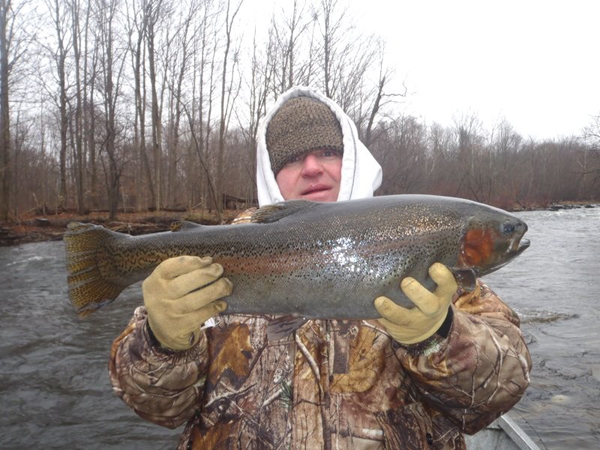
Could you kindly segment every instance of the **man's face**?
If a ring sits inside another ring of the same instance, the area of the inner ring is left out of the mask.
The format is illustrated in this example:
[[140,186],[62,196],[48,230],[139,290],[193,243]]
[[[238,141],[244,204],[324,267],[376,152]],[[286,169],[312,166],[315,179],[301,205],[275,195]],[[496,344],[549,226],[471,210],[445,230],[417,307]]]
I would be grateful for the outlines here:
[[337,201],[340,188],[342,161],[342,155],[336,151],[328,150],[315,150],[302,155],[287,163],[276,175],[276,181],[285,200],[300,199],[322,202],[333,202]]

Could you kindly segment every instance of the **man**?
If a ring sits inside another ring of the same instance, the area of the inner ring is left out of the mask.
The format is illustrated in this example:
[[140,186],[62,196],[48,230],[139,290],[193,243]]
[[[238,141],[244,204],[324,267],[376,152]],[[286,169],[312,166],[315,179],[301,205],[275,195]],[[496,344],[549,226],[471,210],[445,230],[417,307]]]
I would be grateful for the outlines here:
[[[274,316],[218,315],[226,309],[226,296],[233,290],[220,265],[207,258],[183,257],[164,261],[143,284],[145,307],[138,308],[129,326],[113,344],[110,365],[111,380],[118,395],[141,416],[156,423],[173,428],[188,421],[178,448],[207,449],[318,448],[367,449],[464,449],[463,432],[474,433],[511,408],[523,395],[532,363],[518,326],[518,317],[481,282],[472,293],[459,293],[453,276],[444,266],[435,263],[429,271],[438,288],[432,293],[409,277],[400,286],[417,307],[407,311],[384,297],[372,299],[383,319],[362,321],[311,320],[281,340],[268,340],[266,330]],[[260,205],[300,198],[318,201],[333,201],[370,197],[381,182],[381,168],[358,139],[354,124],[336,104],[307,88],[297,87],[285,93],[262,122],[258,143],[257,185]]]

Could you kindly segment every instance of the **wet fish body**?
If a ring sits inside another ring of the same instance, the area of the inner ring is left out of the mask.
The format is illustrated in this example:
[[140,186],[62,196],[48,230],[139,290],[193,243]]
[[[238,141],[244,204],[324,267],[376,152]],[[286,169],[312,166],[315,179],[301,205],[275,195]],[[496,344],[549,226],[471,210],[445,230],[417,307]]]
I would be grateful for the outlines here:
[[184,255],[210,256],[224,267],[224,275],[233,282],[234,292],[227,298],[229,314],[278,314],[309,318],[364,319],[378,317],[372,300],[384,294],[405,307],[414,306],[398,288],[402,278],[412,276],[431,289],[436,287],[426,271],[433,262],[441,262],[454,271],[460,282],[469,285],[478,277],[496,270],[512,260],[528,247],[529,242],[523,239],[527,225],[515,216],[502,210],[467,200],[446,197],[418,195],[398,195],[333,203],[319,203],[297,200],[264,207],[256,211],[248,224],[213,226],[185,224],[180,230],[133,237],[90,224],[71,223],[65,237],[69,295],[78,315],[85,316],[116,299],[124,288],[147,277],[159,263],[168,258]]

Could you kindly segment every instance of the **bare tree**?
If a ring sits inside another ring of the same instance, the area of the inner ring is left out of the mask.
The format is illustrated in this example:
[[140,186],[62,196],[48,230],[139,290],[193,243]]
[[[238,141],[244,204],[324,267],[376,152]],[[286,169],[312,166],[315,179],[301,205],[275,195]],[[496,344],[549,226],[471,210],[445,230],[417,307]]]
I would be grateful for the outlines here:
[[120,98],[121,78],[125,60],[125,51],[116,48],[117,39],[115,31],[118,0],[103,1],[99,0],[97,4],[98,10],[98,44],[100,48],[100,63],[102,78],[102,90],[104,105],[104,140],[103,149],[106,154],[108,167],[105,169],[109,211],[109,216],[111,220],[116,217],[120,191],[120,185],[123,166],[123,162],[117,147],[117,102]]
[[[373,138],[373,128],[376,122],[376,118],[380,114],[381,110],[391,103],[395,102],[398,98],[402,98],[406,97],[406,86],[404,86],[404,91],[400,93],[388,92],[388,85],[393,77],[394,73],[393,69],[385,65],[385,44],[379,40],[378,45],[379,68],[378,81],[370,96],[371,100],[371,105],[368,111],[368,119],[364,135],[364,144],[368,147],[372,144]],[[360,125],[363,120],[357,120],[359,129],[361,129]]]
[[323,41],[322,52],[323,50],[323,62],[322,69],[324,81],[323,83],[326,97],[332,98],[335,92],[335,86],[333,65],[336,57],[335,52],[336,45],[341,33],[341,25],[343,17],[343,12],[337,21],[334,16],[336,10],[337,0],[321,0],[321,7],[322,21],[321,30]]
[[23,12],[27,2],[15,3],[11,0],[0,0],[0,220],[8,220],[10,208],[12,179],[11,174],[12,163],[11,158],[12,149],[11,136],[11,89],[14,85],[13,78],[29,47],[32,37],[24,27],[25,16]]
[[457,181],[457,185],[453,195],[467,197],[472,193],[481,191],[481,181],[478,177],[477,168],[478,157],[481,149],[485,141],[483,134],[483,126],[477,115],[473,113],[466,113],[454,118],[455,123],[453,128],[454,138],[453,158],[454,172]]
[[82,8],[80,0],[71,0],[69,6],[71,11],[72,37],[72,42],[74,62],[75,80],[75,115],[74,138],[72,141],[74,145],[75,155],[75,180],[77,196],[77,208],[79,214],[83,214],[85,210],[84,187],[84,156],[83,135],[84,131],[83,126],[83,97],[82,93],[83,87],[81,78],[82,66],[82,51],[82,42],[81,9]]
[[88,3],[86,13],[84,43],[84,62],[83,71],[84,79],[83,102],[84,107],[83,116],[83,125],[86,135],[85,141],[87,158],[84,164],[87,166],[88,180],[87,190],[93,207],[99,207],[98,188],[97,152],[96,149],[96,111],[94,99],[96,84],[96,74],[98,62],[98,54],[99,50],[98,46],[93,45],[91,53],[89,50],[89,42],[90,44],[89,32],[91,25],[90,21],[92,10],[92,5]]
[[[139,162],[138,175],[136,179],[136,197],[139,209],[141,202],[142,188],[146,188],[150,197],[149,203],[152,208],[156,208],[157,202],[154,183],[146,146],[146,105],[145,82],[146,47],[145,43],[146,29],[148,22],[146,15],[149,11],[145,4],[145,0],[140,3],[134,0],[129,5],[127,9],[128,34],[129,49],[133,71],[135,102],[134,146],[137,150]],[[141,183],[144,178],[146,183]]]
[[155,204],[151,206],[157,209],[161,209],[162,199],[161,193],[162,175],[162,167],[161,163],[162,155],[162,130],[161,107],[159,100],[156,60],[157,52],[156,43],[159,21],[164,13],[164,4],[163,0],[146,0],[144,7],[144,27],[148,50],[148,62],[149,70],[152,107],[152,143],[154,166],[154,186]]
[[191,67],[192,54],[194,49],[193,42],[196,36],[196,31],[193,26],[199,11],[199,4],[193,1],[187,4],[179,4],[182,10],[181,22],[176,29],[174,39],[174,51],[170,61],[170,79],[169,83],[170,99],[170,114],[168,140],[169,155],[168,162],[167,197],[169,204],[173,205],[177,200],[183,198],[177,187],[181,184],[178,169],[180,154],[180,129],[183,110],[183,102],[185,82]]
[[580,198],[589,197],[589,192],[585,193],[588,189],[593,191],[596,196],[600,196],[600,114],[592,118],[589,125],[584,128],[583,133],[584,142],[588,145],[582,151],[578,160],[578,171],[581,179],[580,186]]
[[11,181],[10,177],[11,155],[10,120],[9,81],[11,66],[9,63],[9,54],[11,43],[11,29],[14,22],[14,12],[12,9],[10,0],[0,0],[0,176],[1,180],[0,187],[0,220],[8,220],[10,196],[10,187]]
[[518,172],[518,164],[520,164],[520,159],[517,154],[522,149],[523,138],[518,134],[507,120],[503,118],[496,126],[492,128],[490,136],[488,166],[485,168],[490,174],[492,181],[493,200],[495,204],[505,206],[518,201],[519,190],[518,186],[517,177],[513,175]]
[[58,0],[47,0],[47,6],[52,16],[52,20],[54,28],[56,41],[56,48],[52,47],[48,47],[56,66],[56,71],[58,92],[55,97],[56,105],[58,109],[60,138],[60,173],[59,196],[59,207],[63,207],[67,199],[67,172],[66,168],[68,141],[68,102],[67,69],[66,65],[68,52],[70,51],[70,40],[68,36],[69,24],[67,6],[62,2]]
[[198,56],[194,69],[194,95],[192,101],[192,113],[187,112],[193,142],[190,149],[194,154],[193,160],[199,167],[198,180],[191,180],[190,188],[192,192],[198,192],[197,197],[191,204],[206,206],[210,202],[215,205],[218,203],[215,182],[208,163],[208,158],[213,128],[213,100],[216,89],[216,75],[218,46],[219,42],[217,38],[219,30],[217,24],[220,14],[219,10],[212,9],[213,4],[212,0],[206,0],[204,4],[204,11],[203,18],[198,35],[200,39],[195,42],[196,48],[194,54]]
[[269,63],[274,67],[274,92],[276,96],[295,85],[300,84],[306,73],[308,63],[302,61],[302,49],[303,39],[310,24],[313,20],[312,16],[307,20],[305,16],[306,3],[294,0],[291,10],[282,8],[280,14],[272,16],[267,46],[270,59]]
[[[233,39],[233,26],[244,0],[239,0],[236,6],[231,6],[231,0],[227,0],[225,19],[225,46],[223,54],[221,81],[221,102],[220,115],[219,146],[217,160],[217,201],[216,208],[220,219],[223,205],[222,197],[224,176],[223,163],[225,148],[225,135],[227,128],[228,120],[233,104],[233,99],[235,94],[232,90],[232,83],[234,79],[234,68],[228,70],[229,56]],[[234,54],[233,60],[234,66],[237,62],[237,54]]]
[[[244,132],[247,150],[246,154],[248,161],[245,173],[248,178],[253,181],[253,187],[255,186],[256,160],[256,142],[258,134],[258,129],[260,120],[266,113],[267,100],[269,91],[275,71],[272,58],[259,54],[259,47],[256,43],[256,34],[254,40],[255,43],[252,56],[250,81],[247,87],[249,91],[248,110],[248,119],[247,128],[239,126]],[[254,195],[247,193],[247,201],[254,200]],[[269,47],[267,51],[268,56],[272,48]]]
[[373,146],[373,152],[382,164],[384,172],[383,182],[381,194],[424,192],[426,185],[425,174],[426,170],[427,142],[426,127],[420,123],[415,117],[406,115],[389,121],[382,130],[378,130],[379,138]]

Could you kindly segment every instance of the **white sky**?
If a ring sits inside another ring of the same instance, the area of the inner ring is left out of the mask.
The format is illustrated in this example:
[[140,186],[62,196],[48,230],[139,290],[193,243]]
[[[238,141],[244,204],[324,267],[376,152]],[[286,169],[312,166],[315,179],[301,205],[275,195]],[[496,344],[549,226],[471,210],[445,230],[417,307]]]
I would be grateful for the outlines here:
[[[556,138],[577,135],[590,123],[590,116],[600,114],[600,0],[495,0],[339,0],[341,4],[347,4],[359,28],[386,38],[388,62],[396,67],[396,79],[399,83],[405,80],[410,94],[405,103],[406,111],[420,117],[428,123],[437,122],[445,126],[451,126],[455,117],[474,112],[488,130],[503,117],[523,136],[537,139]],[[243,7],[254,9],[255,3],[264,3],[259,0],[247,0]]]

